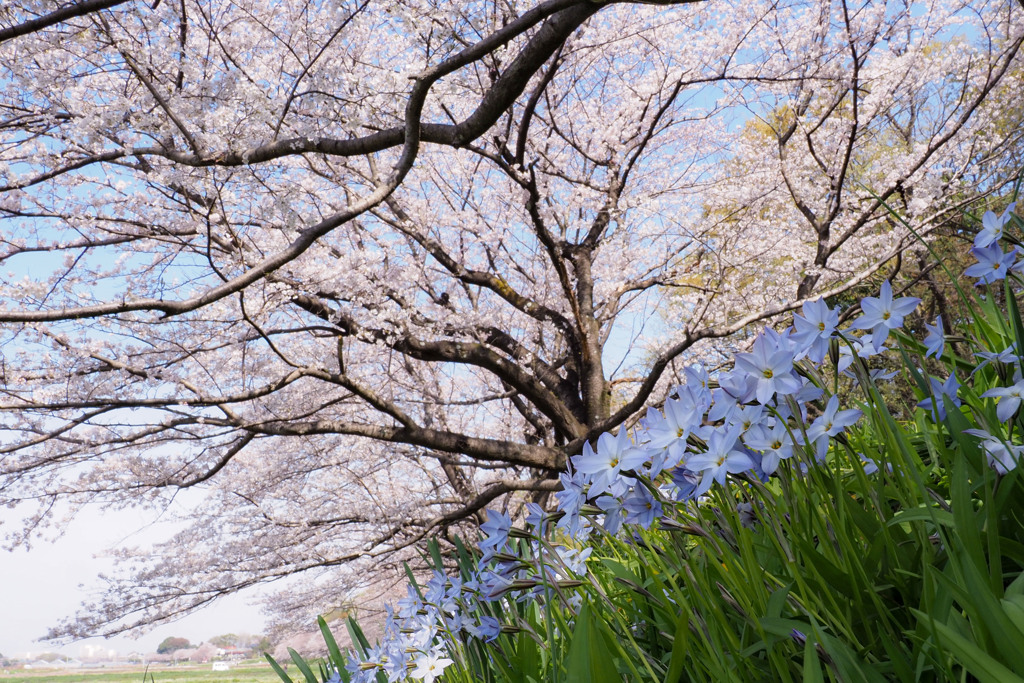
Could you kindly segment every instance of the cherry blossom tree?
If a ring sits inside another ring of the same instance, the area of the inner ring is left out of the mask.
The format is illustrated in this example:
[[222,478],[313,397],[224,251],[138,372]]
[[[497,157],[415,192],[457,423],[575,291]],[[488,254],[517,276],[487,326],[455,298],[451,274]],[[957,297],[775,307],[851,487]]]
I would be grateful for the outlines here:
[[813,299],[857,286],[914,242],[892,207],[925,234],[1008,182],[1006,170],[1020,160],[1023,9],[1012,2],[788,0],[781,2],[539,2],[160,0],[84,0],[74,3],[26,2],[0,9],[0,198],[2,366],[0,500],[27,510],[24,526],[6,531],[7,544],[26,543],[82,505],[167,507],[182,519],[183,531],[148,548],[126,548],[104,594],[53,635],[116,633],[160,622],[260,583],[299,575],[272,603],[281,619],[310,624],[314,614],[340,609],[374,577],[386,576],[428,535],[446,539],[485,508],[528,497],[544,502],[569,457],[597,435],[633,422],[673,384],[676,361]]

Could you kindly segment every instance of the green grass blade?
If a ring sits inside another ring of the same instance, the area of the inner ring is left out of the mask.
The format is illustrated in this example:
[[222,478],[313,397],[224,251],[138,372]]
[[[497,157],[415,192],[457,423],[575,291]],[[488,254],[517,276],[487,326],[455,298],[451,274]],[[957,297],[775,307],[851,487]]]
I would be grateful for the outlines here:
[[318,615],[318,624],[328,650],[329,658],[339,672],[345,669],[346,660],[335,640],[332,633],[323,617]]
[[284,670],[269,653],[264,653],[264,655],[271,667],[283,682],[284,683],[295,683]]
[[305,677],[306,683],[320,683],[312,671],[308,664],[301,655],[292,648],[288,648],[289,655],[296,666],[303,675]]

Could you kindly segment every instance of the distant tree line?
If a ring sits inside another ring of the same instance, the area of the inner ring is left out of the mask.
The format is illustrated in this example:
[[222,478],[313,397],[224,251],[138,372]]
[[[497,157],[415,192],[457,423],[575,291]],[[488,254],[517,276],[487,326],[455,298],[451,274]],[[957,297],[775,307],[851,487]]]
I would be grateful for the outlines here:
[[[272,646],[270,639],[266,636],[258,634],[242,634],[226,633],[209,638],[206,642],[218,648],[226,649],[233,648],[251,651],[254,655],[271,650]],[[168,654],[176,651],[195,647],[187,638],[179,637],[168,637],[161,642],[156,650],[158,654]]]

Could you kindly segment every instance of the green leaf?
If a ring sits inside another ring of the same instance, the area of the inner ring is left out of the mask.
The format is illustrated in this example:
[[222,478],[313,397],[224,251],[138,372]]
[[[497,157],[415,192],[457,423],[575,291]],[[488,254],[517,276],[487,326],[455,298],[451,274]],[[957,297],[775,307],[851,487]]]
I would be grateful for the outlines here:
[[803,673],[803,683],[824,683],[824,677],[816,646],[816,642],[812,635],[808,635],[804,648]]
[[689,638],[689,614],[687,610],[682,610],[676,626],[668,669],[664,679],[664,683],[675,683],[680,680],[686,660],[688,642]]
[[1024,596],[1018,595],[1012,595],[1000,600],[1003,610],[1009,620],[1022,632],[1024,632]]
[[284,683],[295,683],[269,653],[264,653],[265,658],[267,659],[271,667],[283,682]]
[[439,544],[436,538],[431,538],[428,543],[428,550],[433,563],[433,568],[436,570],[444,571],[443,561],[441,556]]
[[524,631],[518,634],[516,654],[517,658],[516,675],[515,682],[526,683],[530,681],[539,681],[543,679],[540,668],[542,659],[540,650],[534,639]]
[[791,581],[789,584],[773,592],[768,600],[765,612],[766,617],[776,618],[781,616],[782,610],[786,603],[788,596],[794,585]]
[[986,653],[976,645],[955,632],[952,628],[940,622],[932,620],[925,614],[916,610],[912,610],[924,624],[936,633],[941,644],[956,657],[959,663],[982,683],[1024,683],[1024,679]]
[[920,507],[918,508],[900,510],[888,521],[887,526],[892,526],[908,522],[919,521],[923,520],[928,521],[933,521],[938,524],[944,526],[951,527],[955,526],[953,515],[949,512],[936,507]]
[[[956,582],[940,574],[935,577],[947,584],[970,617],[972,630],[978,640],[985,642],[989,640],[1006,661],[1011,661],[1024,651],[1024,635],[1014,624],[1004,611],[997,596],[993,594],[983,570],[968,560],[960,563],[960,573]],[[958,553],[954,553],[952,559],[957,560]]]
[[291,648],[287,649],[292,660],[305,678],[307,683],[320,683],[309,666],[300,654]]
[[566,658],[567,683],[621,683],[622,678],[618,675],[615,661],[611,654],[613,646],[603,634],[591,612],[589,604],[585,603],[577,618],[572,640]]
[[415,575],[407,562],[403,562],[403,567],[407,577],[409,579],[409,583],[414,589],[418,597],[423,601],[424,597]]
[[318,616],[317,620],[321,632],[328,649],[329,657],[335,668],[339,671],[345,671],[346,660],[336,642],[336,641],[325,620],[322,616]]
[[1006,278],[1005,283],[1005,290],[1007,306],[1007,313],[1013,332],[1017,346],[1018,357],[1024,360],[1024,323],[1022,323],[1021,314],[1011,284],[1011,278]]
[[349,633],[352,644],[364,658],[370,648],[369,641],[365,636],[361,628],[353,617],[346,618],[346,627]]
[[840,639],[820,632],[818,636],[826,653],[831,657],[840,680],[847,681],[862,681],[866,683],[886,683],[886,678],[870,664],[862,660],[847,643]]

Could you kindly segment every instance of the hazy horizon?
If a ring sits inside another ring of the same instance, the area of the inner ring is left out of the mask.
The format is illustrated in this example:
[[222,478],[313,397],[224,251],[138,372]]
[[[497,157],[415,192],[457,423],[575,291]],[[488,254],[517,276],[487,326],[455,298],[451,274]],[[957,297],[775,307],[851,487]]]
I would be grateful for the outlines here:
[[[262,633],[267,623],[260,608],[246,603],[253,597],[232,596],[172,623],[155,628],[137,639],[121,636],[108,639],[94,638],[66,643],[37,640],[64,618],[72,616],[84,600],[94,594],[99,586],[98,573],[110,571],[114,565],[113,559],[95,556],[120,543],[140,544],[151,539],[144,538],[146,529],[159,529],[145,514],[134,511],[103,512],[87,509],[73,520],[64,535],[54,543],[36,542],[30,550],[0,551],[0,604],[4,605],[4,618],[0,620],[0,653],[7,657],[24,658],[26,653],[58,652],[77,657],[82,646],[91,645],[116,650],[121,654],[132,652],[154,652],[161,641],[170,636],[184,637],[196,644],[211,637],[227,633]],[[19,510],[0,510],[0,524],[18,528],[22,515]]]

